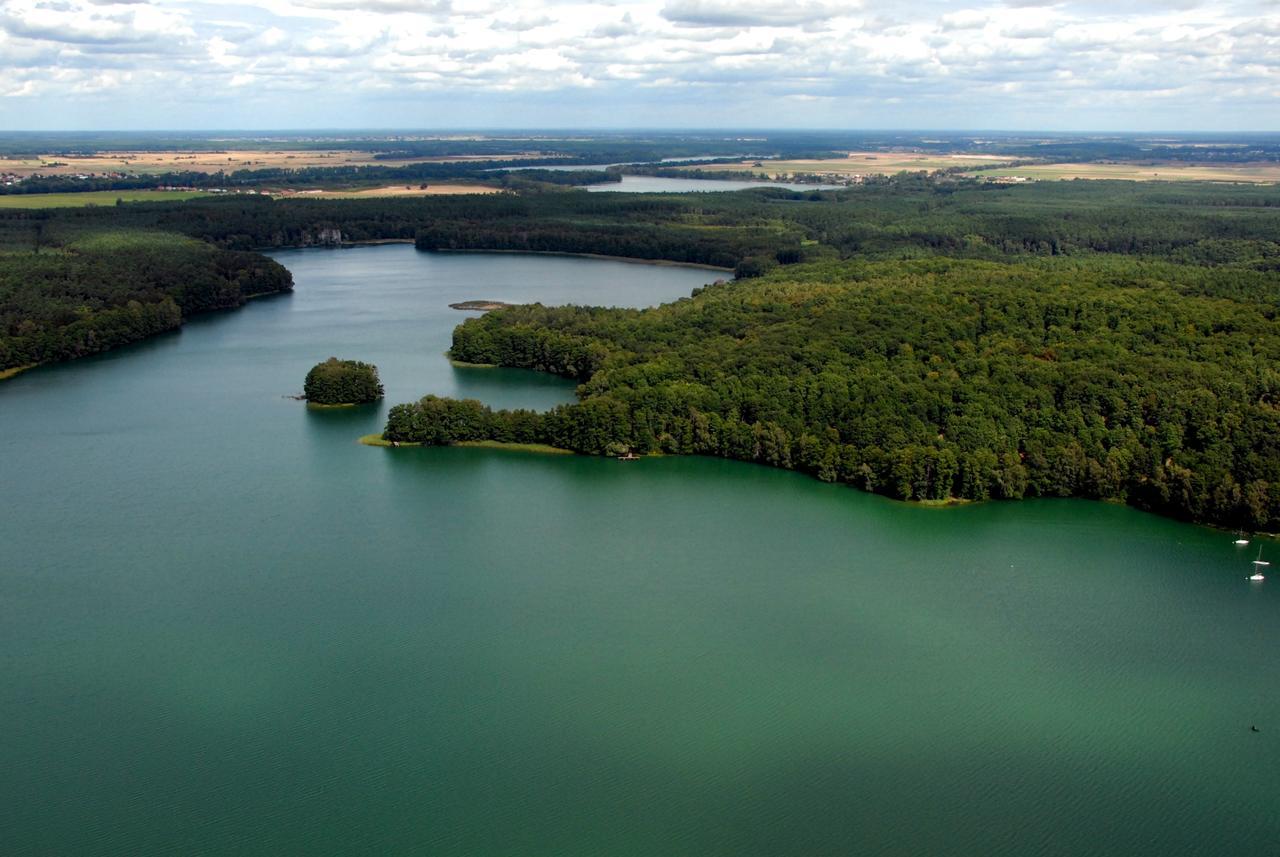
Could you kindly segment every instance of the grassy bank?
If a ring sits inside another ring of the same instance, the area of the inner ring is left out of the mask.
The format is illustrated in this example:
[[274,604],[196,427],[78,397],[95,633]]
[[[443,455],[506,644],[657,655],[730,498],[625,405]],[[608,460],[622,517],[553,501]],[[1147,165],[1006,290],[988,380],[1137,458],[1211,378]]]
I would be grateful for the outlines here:
[[[359,443],[363,445],[377,447],[384,447],[391,448],[392,442],[384,439],[381,433],[375,433],[366,435],[359,438]],[[411,447],[422,446],[422,443],[410,442],[401,442],[396,446],[407,447]]]
[[575,455],[573,451],[545,444],[533,443],[514,443],[494,441],[460,441],[451,445],[459,447],[493,449],[520,452],[560,455]]
[[40,364],[33,363],[0,370],[0,381],[6,380],[35,367]]

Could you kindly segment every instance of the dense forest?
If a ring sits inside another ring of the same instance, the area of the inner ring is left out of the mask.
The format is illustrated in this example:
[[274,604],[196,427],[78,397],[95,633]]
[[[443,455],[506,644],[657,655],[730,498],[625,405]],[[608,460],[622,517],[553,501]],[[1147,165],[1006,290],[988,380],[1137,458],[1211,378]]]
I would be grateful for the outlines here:
[[340,233],[342,241],[418,238],[422,248],[581,250],[585,236],[619,245],[593,251],[679,261],[715,260],[728,267],[749,258],[757,268],[832,257],[889,258],[940,254],[996,260],[1011,254],[1058,255],[1098,252],[1158,256],[1174,252],[1214,262],[1221,253],[1264,253],[1280,232],[1280,194],[1274,187],[1074,181],[1005,187],[957,177],[908,174],[874,180],[850,190],[793,192],[772,187],[732,193],[674,195],[592,194],[576,191],[380,199],[272,199],[253,196],[196,199],[181,203],[140,203],[72,209],[0,209],[0,248],[29,249],[109,229],[130,228],[182,233],[225,248],[246,250],[322,243],[320,235]]
[[86,176],[37,174],[11,185],[0,185],[0,194],[13,195],[183,187],[246,190],[268,190],[335,188],[359,189],[408,183],[423,184],[443,181],[466,182],[516,190],[535,189],[542,185],[576,186],[621,181],[618,173],[599,170],[551,170],[525,167],[527,160],[472,163],[417,163],[398,166],[370,165],[351,165],[332,167],[261,168],[214,172],[182,171]]
[[0,370],[74,358],[106,350],[179,327],[188,316],[212,310],[237,307],[255,295],[291,290],[293,282],[287,269],[256,253],[220,249],[180,235],[142,232],[105,232],[41,252],[0,252]]

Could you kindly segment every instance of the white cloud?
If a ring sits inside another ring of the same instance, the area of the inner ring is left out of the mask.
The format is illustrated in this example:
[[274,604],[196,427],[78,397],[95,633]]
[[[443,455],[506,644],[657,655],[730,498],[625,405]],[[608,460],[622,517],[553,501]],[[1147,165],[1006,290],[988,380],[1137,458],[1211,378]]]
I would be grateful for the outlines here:
[[1228,121],[1239,127],[1280,126],[1280,5],[1271,0],[1202,4],[1189,0],[1113,3],[1100,0],[1018,0],[959,5],[938,0],[905,0],[893,6],[831,0],[614,0],[263,0],[250,6],[189,0],[126,3],[101,0],[0,0],[0,123],[17,128],[30,115],[47,124],[81,125],[95,117],[163,126],[179,120],[215,126],[474,124],[600,124],[602,115],[621,125],[640,115],[657,124],[754,124],[809,120],[822,110],[825,125],[872,122],[883,126],[1062,125],[1065,116],[1082,126]]
[[989,19],[988,13],[972,8],[945,14],[941,17],[942,30],[954,30],[977,29],[984,27]]
[[780,2],[776,0],[668,0],[661,13],[663,18],[681,25],[723,27],[790,26],[824,20],[851,12],[860,4],[854,3],[803,2]]
[[339,10],[360,13],[395,14],[446,14],[452,10],[450,0],[296,0],[296,5],[305,8],[321,10]]
[[163,37],[182,38],[192,34],[180,17],[158,7],[144,4],[47,3],[36,0],[12,0],[0,5],[0,28],[12,36],[23,39],[74,44],[130,44],[157,40]]
[[626,12],[620,21],[603,23],[594,28],[590,33],[591,36],[602,38],[617,38],[636,34],[638,29],[632,19],[631,12]]

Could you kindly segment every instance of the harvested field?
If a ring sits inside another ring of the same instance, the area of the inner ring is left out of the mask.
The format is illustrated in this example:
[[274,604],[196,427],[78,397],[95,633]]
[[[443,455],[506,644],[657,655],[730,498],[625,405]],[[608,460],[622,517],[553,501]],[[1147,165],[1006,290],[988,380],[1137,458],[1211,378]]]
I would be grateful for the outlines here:
[[438,158],[416,158],[400,160],[376,160],[371,152],[340,150],[315,151],[293,150],[228,150],[203,152],[102,152],[90,156],[48,155],[28,159],[0,158],[0,174],[9,173],[26,176],[36,173],[43,175],[66,175],[111,173],[154,174],[177,171],[188,171],[208,173],[246,169],[323,167],[335,167],[361,165],[400,166],[411,163],[513,160],[546,157],[539,153],[522,152],[499,156],[465,156]]
[[1007,177],[1020,177],[1036,180],[1109,179],[1143,181],[1207,181],[1257,183],[1280,183],[1280,163],[1202,164],[1175,162],[1147,163],[1066,163],[1038,164],[1006,169],[985,170],[976,174],[985,178]]
[[[1044,163],[1011,168],[981,169],[968,175],[990,178],[1022,177],[1029,180],[1106,179],[1145,181],[1208,181],[1262,183],[1280,182],[1280,163],[1203,164],[1176,162],[1148,162],[1126,163]],[[992,155],[852,152],[846,158],[826,159],[745,161],[733,164],[721,164],[684,168],[716,172],[752,171],[763,177],[785,180],[799,173],[811,173],[836,177],[850,177],[860,175],[891,174],[903,171],[934,170],[962,167],[976,168],[1016,160],[1009,156]]]

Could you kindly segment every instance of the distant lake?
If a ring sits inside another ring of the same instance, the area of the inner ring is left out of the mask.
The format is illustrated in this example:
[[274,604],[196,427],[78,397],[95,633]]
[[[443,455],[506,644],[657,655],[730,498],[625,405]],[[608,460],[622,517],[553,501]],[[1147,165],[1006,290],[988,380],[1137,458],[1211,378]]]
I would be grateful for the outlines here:
[[575,164],[563,165],[559,164],[545,165],[516,166],[486,169],[487,172],[536,170],[563,171],[567,172],[574,171],[604,171],[611,167],[625,165],[620,163],[614,164]]
[[[341,855],[706,857],[1122,855],[1272,857],[1280,840],[1280,575],[1258,586],[1245,581],[1257,545],[1240,551],[1226,534],[1096,502],[1050,500],[926,510],[765,467],[705,458],[610,459],[459,449],[371,449],[355,440],[381,428],[387,406],[429,393],[475,397],[498,406],[545,408],[573,399],[572,383],[526,371],[454,368],[441,356],[463,314],[447,304],[472,299],[643,306],[676,299],[719,275],[712,271],[549,256],[420,253],[406,245],[274,253],[296,276],[297,292],[195,320],[180,332],[89,359],[34,370],[0,384],[0,850],[4,855]],[[386,405],[316,412],[291,399],[309,366],[333,354],[378,363],[389,394]]]
[[[613,167],[634,165],[640,163],[653,163],[651,162],[622,162],[595,164],[545,165],[536,165],[495,168],[488,171],[509,170],[515,171],[522,170],[580,171],[585,170],[594,170],[603,171]],[[718,160],[729,156],[719,155],[673,158],[663,158],[657,163],[681,163]],[[741,156],[745,159],[750,156]]]
[[776,182],[665,178],[661,177],[633,175],[624,175],[621,182],[613,182],[586,186],[587,191],[596,192],[677,193],[700,192],[726,192],[758,187],[771,187],[803,191],[837,189],[839,185],[805,184],[792,184]]

